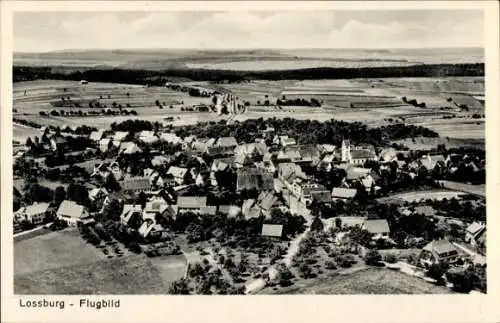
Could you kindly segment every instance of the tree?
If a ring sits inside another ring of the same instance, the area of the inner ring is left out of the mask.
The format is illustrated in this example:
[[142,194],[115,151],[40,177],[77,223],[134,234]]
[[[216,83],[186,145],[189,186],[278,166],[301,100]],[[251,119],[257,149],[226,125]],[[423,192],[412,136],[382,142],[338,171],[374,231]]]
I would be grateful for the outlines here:
[[174,281],[170,286],[168,292],[169,294],[180,295],[188,295],[191,293],[190,292],[187,279],[182,278],[181,279]]
[[474,274],[471,270],[465,270],[463,271],[449,271],[446,273],[446,277],[449,282],[453,284],[453,290],[457,292],[464,293],[469,293],[473,289],[474,285],[478,278]]
[[432,264],[428,269],[425,274],[426,276],[431,278],[435,280],[437,284],[444,284],[444,280],[443,277],[446,272],[446,266],[438,263],[439,264]]
[[108,191],[113,192],[120,191],[121,189],[120,185],[113,174],[111,172],[107,177],[104,186]]
[[317,231],[322,232],[324,229],[324,225],[320,218],[318,216],[314,218],[312,223],[311,226],[311,231]]
[[367,265],[375,266],[379,266],[382,259],[382,257],[380,253],[376,250],[371,250],[365,255],[364,260]]
[[66,192],[64,187],[63,186],[59,186],[55,189],[54,194],[54,202],[58,207],[66,198]]

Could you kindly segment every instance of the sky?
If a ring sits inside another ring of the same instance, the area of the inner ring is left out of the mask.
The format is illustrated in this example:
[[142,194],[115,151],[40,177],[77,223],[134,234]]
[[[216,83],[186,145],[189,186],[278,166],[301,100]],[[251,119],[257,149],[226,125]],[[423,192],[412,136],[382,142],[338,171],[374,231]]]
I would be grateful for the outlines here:
[[14,17],[14,51],[19,52],[42,52],[77,49],[196,49],[307,48],[415,48],[438,47],[484,47],[484,23],[483,12],[478,10],[467,10],[347,11],[332,10],[328,11],[227,11],[221,12],[207,11],[123,12],[15,12]]

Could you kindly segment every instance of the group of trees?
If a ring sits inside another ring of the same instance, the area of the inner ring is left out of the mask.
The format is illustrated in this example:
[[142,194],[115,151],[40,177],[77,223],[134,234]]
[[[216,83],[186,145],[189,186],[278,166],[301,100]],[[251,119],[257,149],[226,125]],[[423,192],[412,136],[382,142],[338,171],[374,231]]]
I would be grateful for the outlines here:
[[16,123],[30,127],[40,129],[42,126],[39,124],[35,122],[23,119],[17,118],[13,118],[13,122]]
[[406,96],[403,96],[402,99],[403,102],[414,106],[417,107],[422,108],[426,108],[426,106],[425,102],[418,103],[416,99],[412,99],[408,100]]
[[288,99],[287,98],[283,96],[281,99],[277,99],[276,101],[276,105],[281,106],[298,106],[317,107],[321,107],[322,103],[321,101],[315,98],[306,99],[302,98]]
[[427,128],[419,126],[400,124],[393,124],[375,128],[369,128],[366,124],[359,122],[352,122],[338,121],[333,119],[328,121],[322,122],[315,120],[300,120],[289,118],[279,119],[275,118],[266,120],[260,118],[227,124],[224,119],[218,122],[200,123],[196,125],[186,126],[180,129],[176,129],[176,134],[181,137],[192,135],[203,138],[230,136],[234,136],[238,142],[244,142],[249,143],[262,136],[262,130],[272,126],[277,134],[290,136],[294,138],[301,144],[329,144],[340,145],[343,139],[349,138],[353,144],[373,144],[376,146],[382,146],[393,140],[417,137],[438,137],[437,133]]
[[112,131],[128,131],[134,133],[146,130],[151,131],[159,128],[162,125],[158,122],[152,123],[152,122],[144,120],[134,120],[130,119],[119,123],[113,122],[110,127]]
[[39,114],[42,116],[64,116],[68,117],[69,116],[82,117],[87,116],[110,115],[114,116],[119,115],[130,115],[137,116],[138,114],[136,110],[119,109],[119,111],[108,109],[102,109],[99,111],[88,111],[76,110],[78,111],[72,110],[68,111],[62,110],[58,111],[56,110],[52,110],[48,113],[44,111],[40,111]]

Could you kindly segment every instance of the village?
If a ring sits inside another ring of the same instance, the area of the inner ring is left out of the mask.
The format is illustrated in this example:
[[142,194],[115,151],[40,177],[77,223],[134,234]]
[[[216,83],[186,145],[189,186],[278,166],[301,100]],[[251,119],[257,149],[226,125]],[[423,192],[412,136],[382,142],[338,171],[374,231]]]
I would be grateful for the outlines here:
[[333,273],[348,275],[367,267],[376,267],[399,272],[457,292],[486,291],[486,218],[484,193],[473,188],[485,180],[485,151],[471,149],[438,147],[427,151],[415,151],[396,145],[367,143],[371,140],[346,128],[359,126],[332,121],[324,127],[344,127],[329,143],[325,134],[319,143],[310,138],[314,123],[287,118],[248,120],[231,126],[224,120],[181,127],[166,123],[132,120],[114,123],[107,130],[90,127],[41,127],[40,135],[14,147],[14,235],[36,234],[37,230],[78,230],[82,239],[93,245],[109,258],[140,254],[153,258],[168,255],[183,255],[187,263],[184,275],[169,286],[168,294],[234,294],[283,293],[308,284],[321,284],[321,278]]

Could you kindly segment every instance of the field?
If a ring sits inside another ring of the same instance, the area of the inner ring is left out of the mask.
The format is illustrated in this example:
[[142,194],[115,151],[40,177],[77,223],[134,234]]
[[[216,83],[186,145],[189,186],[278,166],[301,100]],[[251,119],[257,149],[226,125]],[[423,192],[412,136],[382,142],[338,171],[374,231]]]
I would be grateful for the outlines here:
[[440,287],[424,281],[422,279],[410,276],[403,273],[387,269],[373,268],[367,269],[358,271],[354,273],[343,275],[339,275],[329,278],[323,280],[321,284],[316,284],[306,287],[298,288],[289,292],[291,294],[324,294],[328,295],[341,294],[345,295],[354,294],[447,294],[451,292],[445,287]]
[[170,283],[174,280],[182,277],[185,270],[186,263],[183,256],[174,256],[155,258],[150,259],[143,255],[128,255],[121,258],[108,259],[96,248],[81,239],[77,230],[69,229],[59,232],[53,232],[14,243],[14,290],[16,294],[166,294]]
[[435,200],[439,200],[455,198],[461,198],[459,197],[466,194],[459,191],[451,191],[435,190],[430,191],[424,191],[410,192],[397,194],[382,198],[378,199],[381,202],[396,202],[400,201],[407,202],[417,202],[428,199]]
[[[111,123],[131,119],[141,119],[166,123],[165,118],[174,117],[173,125],[191,124],[200,121],[214,121],[222,119],[240,121],[252,118],[267,117],[328,120],[333,118],[351,122],[361,120],[369,126],[381,126],[399,122],[425,126],[437,131],[443,137],[469,139],[484,139],[484,119],[471,119],[473,113],[484,115],[484,106],[472,96],[484,93],[484,82],[482,78],[475,77],[463,78],[415,79],[408,78],[392,79],[315,80],[253,81],[230,84],[211,84],[207,82],[185,82],[185,84],[213,89],[225,88],[231,91],[241,102],[248,102],[246,114],[233,116],[204,112],[191,112],[181,111],[182,107],[211,103],[211,98],[190,97],[187,93],[179,92],[163,87],[147,87],[132,85],[101,83],[91,83],[82,86],[79,82],[47,80],[43,81],[21,82],[14,84],[14,117],[35,122],[42,125],[69,126],[92,125],[98,128],[108,128]],[[108,109],[117,110],[113,105],[138,112],[138,116],[111,116],[107,115],[67,116],[69,111],[87,113],[94,111],[101,111],[101,108],[90,108],[88,103],[96,101]],[[315,98],[323,102],[322,107],[318,108],[302,106],[276,106],[277,99],[283,99],[283,95],[287,100],[300,98],[309,100]],[[27,137],[39,135],[39,130],[16,123],[14,127],[14,139],[24,142]],[[82,108],[64,107],[53,108],[51,103],[62,101],[62,97],[70,97],[73,102],[79,102]],[[446,101],[451,96],[460,97],[471,109],[467,112],[458,112],[454,103]],[[403,102],[401,98],[405,94],[408,99],[417,98],[417,102],[426,102],[426,108],[418,108]],[[64,110],[65,116],[39,116],[41,111],[48,113],[54,109],[58,111]],[[455,115],[455,119],[446,119],[442,117]],[[162,109],[155,105],[157,99],[162,106]]]

